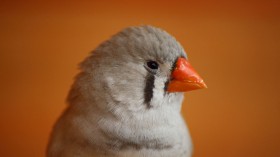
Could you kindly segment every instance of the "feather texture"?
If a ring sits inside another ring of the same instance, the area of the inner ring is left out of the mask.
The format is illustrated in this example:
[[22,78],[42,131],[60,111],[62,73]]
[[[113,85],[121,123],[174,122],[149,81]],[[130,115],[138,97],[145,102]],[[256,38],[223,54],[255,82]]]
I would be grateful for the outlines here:
[[[146,157],[190,157],[192,152],[192,146],[187,127],[180,113],[183,97],[183,93],[170,93],[166,92],[166,82],[168,82],[174,63],[178,57],[186,55],[181,45],[170,35],[161,29],[150,26],[142,26],[138,27],[132,27],[125,29],[100,45],[80,65],[81,72],[77,76],[68,96],[68,101],[69,105],[57,122],[53,130],[48,147],[47,156],[50,157]],[[158,73],[152,74],[145,68],[146,62],[150,60],[156,61],[159,65]]]

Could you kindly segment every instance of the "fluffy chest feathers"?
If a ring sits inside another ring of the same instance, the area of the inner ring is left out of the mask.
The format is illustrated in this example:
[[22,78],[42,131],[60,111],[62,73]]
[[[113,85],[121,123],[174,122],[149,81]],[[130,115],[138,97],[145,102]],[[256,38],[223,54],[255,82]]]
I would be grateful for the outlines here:
[[[103,155],[106,156],[117,156],[121,157],[125,156],[136,157],[142,157],[146,156],[157,157],[157,156],[164,157],[170,157],[175,155],[177,157],[188,157],[192,151],[191,139],[188,132],[184,121],[175,106],[179,104],[169,104],[170,106],[159,107],[156,109],[151,109],[147,112],[141,112],[131,113],[131,112],[122,110],[122,108],[117,108],[109,113],[100,115],[97,113],[93,116],[91,114],[87,116],[82,116],[76,123],[76,125],[84,125],[84,121],[88,121],[87,127],[78,127],[83,129],[79,130],[82,137],[86,137],[84,140],[94,147],[98,148],[100,152],[99,156]],[[182,99],[177,102],[181,102]],[[88,139],[92,139],[89,142]]]
[[139,154],[139,156],[152,156],[150,152],[158,153],[158,155],[154,154],[155,157],[162,153],[163,154],[159,156],[171,156],[177,154],[186,154],[191,152],[191,142],[183,120],[179,114],[175,111],[167,108],[164,111],[158,112],[160,110],[153,111],[152,109],[147,113],[125,117],[118,117],[122,119],[121,120],[116,117],[111,118],[107,119],[103,119],[99,121],[99,125],[102,133],[107,139],[106,147],[110,148],[114,151],[121,152],[131,153],[131,155]]

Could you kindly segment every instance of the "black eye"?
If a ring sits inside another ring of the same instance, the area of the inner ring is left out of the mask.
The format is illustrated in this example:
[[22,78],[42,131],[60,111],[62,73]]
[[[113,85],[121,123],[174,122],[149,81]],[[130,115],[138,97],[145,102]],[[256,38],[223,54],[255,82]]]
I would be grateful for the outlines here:
[[147,66],[151,69],[155,70],[158,69],[159,66],[157,62],[153,61],[148,61],[147,64]]

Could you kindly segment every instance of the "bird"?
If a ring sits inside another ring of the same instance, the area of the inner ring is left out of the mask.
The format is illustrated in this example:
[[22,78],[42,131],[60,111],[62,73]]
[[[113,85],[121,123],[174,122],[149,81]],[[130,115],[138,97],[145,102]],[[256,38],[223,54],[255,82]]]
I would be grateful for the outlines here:
[[75,78],[68,95],[67,99],[68,105],[53,127],[47,147],[47,157],[191,157],[193,153],[193,148],[192,141],[187,124],[180,112],[184,96],[184,92],[206,88],[206,84],[191,65],[185,51],[179,42],[170,34],[160,28],[148,25],[134,26],[125,28],[102,43],[94,50],[79,64],[80,71]]

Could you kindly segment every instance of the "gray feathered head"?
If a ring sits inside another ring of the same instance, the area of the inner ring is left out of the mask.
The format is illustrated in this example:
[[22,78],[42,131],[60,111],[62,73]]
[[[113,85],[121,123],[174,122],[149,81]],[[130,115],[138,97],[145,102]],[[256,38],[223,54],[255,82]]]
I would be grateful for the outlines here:
[[124,107],[128,110],[136,111],[159,107],[163,105],[172,105],[181,104],[183,96],[181,92],[206,87],[201,79],[188,63],[186,54],[182,47],[176,39],[161,29],[150,26],[141,26],[139,27],[129,27],[118,33],[111,38],[100,45],[93,51],[91,55],[82,62],[81,67],[81,72],[78,76],[67,99],[72,103],[78,102],[89,103],[99,106],[100,108],[111,109],[116,106],[120,106]]

